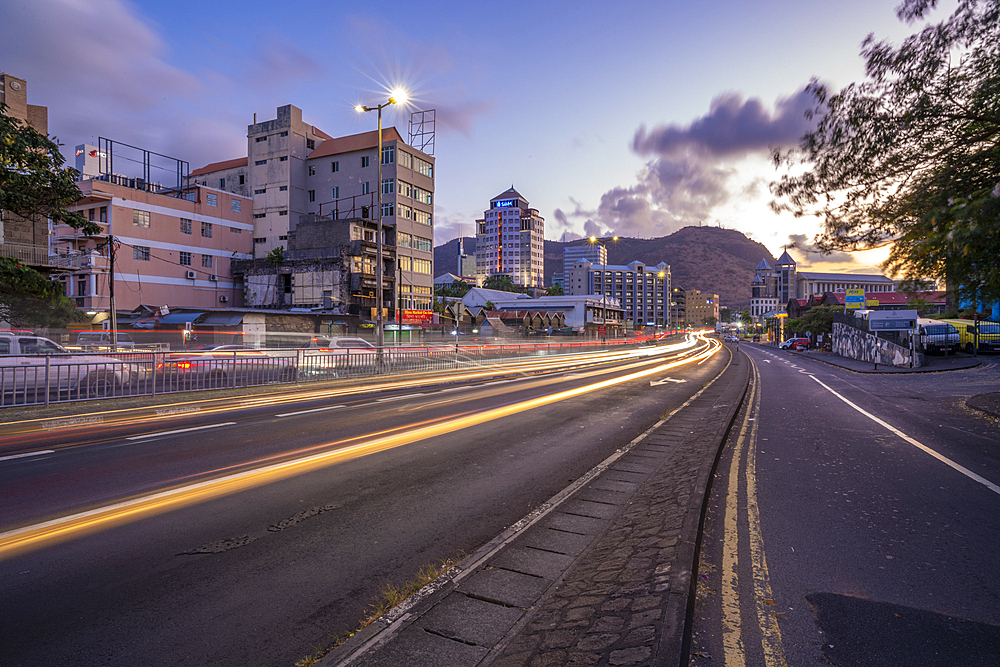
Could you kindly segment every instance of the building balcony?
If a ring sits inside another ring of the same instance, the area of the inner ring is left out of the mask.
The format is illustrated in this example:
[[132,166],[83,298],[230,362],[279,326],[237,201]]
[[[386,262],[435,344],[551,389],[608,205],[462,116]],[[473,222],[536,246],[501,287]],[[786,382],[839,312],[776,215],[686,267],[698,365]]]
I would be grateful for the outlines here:
[[49,257],[51,265],[62,269],[71,270],[108,270],[108,257],[94,253],[96,254],[79,254],[53,255]]

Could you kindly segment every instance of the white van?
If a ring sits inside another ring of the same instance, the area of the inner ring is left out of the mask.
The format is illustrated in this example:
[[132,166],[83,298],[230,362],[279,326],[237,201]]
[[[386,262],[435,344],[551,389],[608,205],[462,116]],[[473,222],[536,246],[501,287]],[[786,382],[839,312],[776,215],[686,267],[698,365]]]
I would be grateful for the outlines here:
[[[938,352],[945,354],[953,353],[960,348],[960,334],[954,326],[946,322],[927,318],[918,318],[916,323],[915,346],[916,351],[925,353]],[[903,338],[908,343],[910,332]]]

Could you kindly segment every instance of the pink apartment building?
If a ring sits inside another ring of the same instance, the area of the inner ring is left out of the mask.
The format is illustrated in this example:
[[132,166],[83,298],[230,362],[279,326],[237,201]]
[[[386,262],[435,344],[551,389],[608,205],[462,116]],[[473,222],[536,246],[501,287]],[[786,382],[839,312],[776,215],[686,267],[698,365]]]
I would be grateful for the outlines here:
[[198,184],[153,192],[139,179],[118,179],[115,183],[97,178],[79,182],[83,197],[70,209],[82,212],[88,219],[101,224],[102,236],[88,237],[65,225],[56,226],[52,236],[53,263],[67,270],[61,277],[67,295],[84,310],[105,311],[110,307],[110,264],[107,246],[109,235],[115,239],[114,272],[115,307],[117,311],[131,310],[140,305],[177,307],[222,308],[242,305],[242,289],[236,289],[231,276],[230,260],[250,257],[253,246],[253,202],[251,198]]

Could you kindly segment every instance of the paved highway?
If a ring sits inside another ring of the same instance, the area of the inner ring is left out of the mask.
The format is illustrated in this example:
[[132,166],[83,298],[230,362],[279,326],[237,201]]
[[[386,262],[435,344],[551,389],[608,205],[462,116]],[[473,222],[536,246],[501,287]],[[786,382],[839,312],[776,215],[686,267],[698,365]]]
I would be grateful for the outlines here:
[[554,367],[498,380],[451,378],[449,382],[340,393],[330,389],[250,398],[230,405],[195,401],[151,420],[106,413],[101,419],[6,425],[0,453],[0,569],[4,664],[210,665],[289,664],[354,627],[384,582],[406,582],[424,565],[472,551],[556,493],[683,402],[720,371],[728,354],[707,355],[712,346],[703,342],[695,349],[653,355],[648,351],[581,361],[569,371]]
[[741,345],[756,367],[752,394],[733,431],[714,483],[703,542],[691,664],[738,666],[830,665],[858,667],[996,665],[1000,651],[1000,469],[1000,424],[962,407],[963,398],[1000,388],[1000,359],[988,360],[979,368],[945,373],[874,375],[857,374],[770,347]]

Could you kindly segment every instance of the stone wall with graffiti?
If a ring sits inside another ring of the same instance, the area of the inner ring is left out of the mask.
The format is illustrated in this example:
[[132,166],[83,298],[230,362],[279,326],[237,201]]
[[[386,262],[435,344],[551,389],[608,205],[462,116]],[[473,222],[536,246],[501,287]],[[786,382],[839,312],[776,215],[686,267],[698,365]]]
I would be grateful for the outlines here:
[[859,360],[871,363],[903,367],[912,367],[921,366],[923,354],[914,354],[907,348],[869,333],[838,322],[833,322],[833,334],[832,351],[840,356]]

